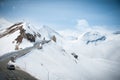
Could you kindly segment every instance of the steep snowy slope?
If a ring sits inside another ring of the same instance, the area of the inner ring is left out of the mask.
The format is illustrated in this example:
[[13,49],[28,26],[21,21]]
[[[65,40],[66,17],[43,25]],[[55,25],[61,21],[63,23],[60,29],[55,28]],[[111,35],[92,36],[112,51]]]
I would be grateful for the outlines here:
[[57,32],[47,26],[43,26],[40,30],[39,28],[39,33],[41,34],[41,38],[44,38],[49,40],[50,39],[54,36],[56,37],[56,43],[61,46],[63,42],[64,41],[62,36]]
[[[48,80],[49,77],[49,80],[55,80],[59,79],[66,80],[72,80],[75,78],[71,76],[73,75],[69,73],[76,71],[75,72],[78,70],[71,71],[73,70],[69,70],[72,69],[72,66],[76,65],[76,61],[75,63],[74,59],[71,58],[70,55],[69,55],[63,51],[60,47],[55,44],[57,43],[52,42],[43,46],[43,49],[39,49],[39,50],[36,49],[31,52],[27,55],[17,60],[17,64],[25,70],[35,76],[39,79],[46,80]],[[69,67],[70,69],[68,69]]]
[[25,24],[27,23],[18,22],[20,23],[12,24],[14,25],[10,25],[7,27],[2,26],[5,27],[1,29],[0,27],[1,31],[0,32],[0,45],[2,45],[2,47],[0,47],[0,55],[3,55],[5,53],[17,50],[23,49],[25,48],[33,45],[35,41],[41,40],[40,32],[39,34],[38,31],[34,28],[35,29],[29,28],[31,27]]
[[[87,45],[83,40],[84,36],[80,36],[78,40],[72,40],[64,41],[62,47],[64,48],[59,47],[57,43],[53,42],[48,43],[50,44],[45,44],[42,49],[37,50],[37,49],[34,50],[27,55],[17,60],[17,65],[21,67],[22,69],[35,76],[36,78],[44,80],[119,80],[120,78],[120,68],[119,70],[120,65],[119,60],[120,62],[120,56],[119,52],[120,46],[118,43],[120,42],[119,36],[118,36],[111,34],[111,36],[108,32],[108,34],[104,35],[108,38],[97,45],[91,44],[92,45]],[[94,36],[94,34],[88,35],[84,37],[88,37],[88,39],[97,39],[101,37],[101,33],[98,33],[98,34]],[[70,53],[74,53],[78,55],[78,57],[76,60],[72,54]],[[50,34],[49,32],[48,34]]]
[[26,71],[40,80],[118,80],[120,79],[119,75],[120,77],[119,70],[120,72],[119,66],[120,68],[120,64],[116,62],[107,60],[105,59],[96,59],[98,58],[93,59],[79,54],[79,58],[77,59],[76,59],[71,55],[65,52],[64,51],[61,47],[57,46],[56,43],[52,42],[49,43],[44,45],[43,48],[44,49],[36,49],[29,53],[23,57],[18,59],[16,64],[24,70]]

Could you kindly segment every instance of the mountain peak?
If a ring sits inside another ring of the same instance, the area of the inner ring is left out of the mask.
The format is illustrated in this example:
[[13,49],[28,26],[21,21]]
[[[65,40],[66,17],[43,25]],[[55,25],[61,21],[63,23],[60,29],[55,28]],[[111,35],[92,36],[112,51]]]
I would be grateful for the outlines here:
[[51,28],[45,25],[43,25],[41,29],[39,31],[44,37],[49,38],[53,36],[54,35],[62,37],[61,36],[61,35]]
[[103,41],[106,40],[106,36],[105,35],[101,33],[96,31],[91,31],[93,32],[86,32],[83,36],[83,40],[86,41],[86,44],[93,43],[94,42],[95,43],[99,41]]

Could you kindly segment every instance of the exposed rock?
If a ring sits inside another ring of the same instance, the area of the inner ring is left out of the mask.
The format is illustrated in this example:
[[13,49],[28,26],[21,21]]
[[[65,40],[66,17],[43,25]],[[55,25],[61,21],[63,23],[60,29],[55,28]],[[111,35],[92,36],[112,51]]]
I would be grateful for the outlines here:
[[19,46],[17,44],[15,47],[15,50],[19,50]]
[[75,59],[78,59],[78,55],[74,53],[71,53],[71,55],[73,55]]
[[19,24],[15,24],[8,28],[2,33],[0,34],[0,38],[1,38],[9,34],[11,34],[19,30],[23,27],[22,23],[17,23]]
[[[11,26],[4,31],[5,32],[0,33],[0,38],[4,37],[5,36],[13,33],[17,31],[21,31],[18,33],[20,33],[14,41],[11,42],[14,43],[16,42],[15,50],[19,50],[19,46],[22,42],[23,39],[26,39],[31,42],[35,42],[36,37],[41,37],[41,34],[37,33],[39,32],[36,33],[33,31],[32,30],[33,34],[29,33],[26,33],[26,30],[24,29],[23,22],[18,22],[20,23],[17,23]],[[29,28],[30,30],[30,27]]]
[[15,39],[17,42],[17,43],[21,43],[23,39],[23,37],[24,36],[20,35]]
[[27,39],[31,42],[35,42],[35,35],[33,36],[32,34],[28,33],[25,34]]
[[6,29],[9,30],[13,28],[13,27],[18,26],[24,23],[22,22],[18,22],[20,23],[17,23]]
[[51,38],[51,41],[52,39],[55,43],[56,42],[56,38],[54,34]]

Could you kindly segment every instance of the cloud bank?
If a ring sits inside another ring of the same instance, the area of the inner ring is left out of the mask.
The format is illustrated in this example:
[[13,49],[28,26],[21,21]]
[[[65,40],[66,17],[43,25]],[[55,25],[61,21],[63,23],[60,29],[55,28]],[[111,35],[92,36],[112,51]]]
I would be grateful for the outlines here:
[[79,19],[77,22],[76,30],[77,28],[78,30],[83,32],[84,31],[90,30],[91,29],[89,24],[87,20],[83,19]]

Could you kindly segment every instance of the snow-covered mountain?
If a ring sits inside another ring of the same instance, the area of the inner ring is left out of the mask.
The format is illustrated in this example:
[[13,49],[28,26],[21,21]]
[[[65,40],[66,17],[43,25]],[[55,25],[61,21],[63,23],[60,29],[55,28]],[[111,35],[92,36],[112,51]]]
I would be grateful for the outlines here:
[[95,32],[87,32],[83,35],[82,39],[83,37],[83,41],[84,41],[87,43],[85,44],[94,43],[96,44],[98,42],[106,40],[106,36],[103,34],[99,32],[93,31]]
[[[17,23],[5,28],[0,31],[0,45],[2,45],[2,47],[0,47],[0,56],[8,52],[15,51],[16,45],[19,46],[19,49],[24,49],[27,47],[33,46],[35,43],[40,41],[44,39],[48,40],[53,39],[48,43],[44,44],[41,49],[33,49],[33,50],[22,57],[16,60],[16,65],[20,67],[23,70],[27,72],[35,77],[39,80],[119,80],[120,78],[120,68],[119,70],[120,64],[120,53],[119,55],[120,49],[120,43],[119,45],[120,39],[120,35],[115,35],[111,33],[107,33],[105,34],[101,32],[95,31],[84,32],[83,34],[79,34],[79,32],[76,32],[73,34],[68,33],[69,35],[65,32],[65,36],[64,33],[60,34],[52,29],[46,26],[41,27],[43,28],[38,29],[35,27],[27,23],[19,22],[21,23]],[[89,44],[98,44],[96,45],[87,45]]]
[[39,29],[39,33],[41,34],[41,38],[44,38],[48,40],[52,38],[54,35],[56,39],[56,43],[59,45],[63,45],[62,44],[64,40],[63,41],[63,36],[62,36],[57,32],[49,27],[44,25],[45,26],[41,26],[43,27]]
[[61,37],[63,37],[61,35],[52,29],[47,26],[44,25],[41,29],[39,29],[40,34],[41,32],[42,37],[50,38],[54,35]]
[[27,47],[32,46],[36,41],[41,40],[41,35],[38,30],[34,28],[34,27],[22,22],[19,22],[12,25],[8,25],[10,26],[3,28],[5,29],[1,29],[0,34],[0,45],[1,43],[2,47],[0,47],[0,53],[1,53],[0,55],[3,55],[5,53],[17,50],[23,49]]
[[[24,23],[22,22],[18,22],[20,23],[16,23],[12,25],[10,25],[7,27],[2,26],[0,29],[1,29],[0,34],[0,36],[1,40],[0,38],[1,45],[3,45],[3,47],[1,47],[0,51],[1,55],[3,52],[4,54],[7,49],[7,53],[8,52],[16,50],[23,49],[27,47],[31,46],[36,42],[41,40],[45,38],[47,40],[49,40],[53,37],[57,38],[56,39],[56,43],[60,45],[61,45],[63,40],[61,35],[55,31],[50,28],[46,26],[41,27],[43,28],[38,29],[30,24],[24,22]],[[16,47],[19,47],[19,49],[16,49]],[[8,43],[8,45],[5,44]],[[11,47],[10,49],[8,48]],[[2,22],[1,24],[3,24]]]

